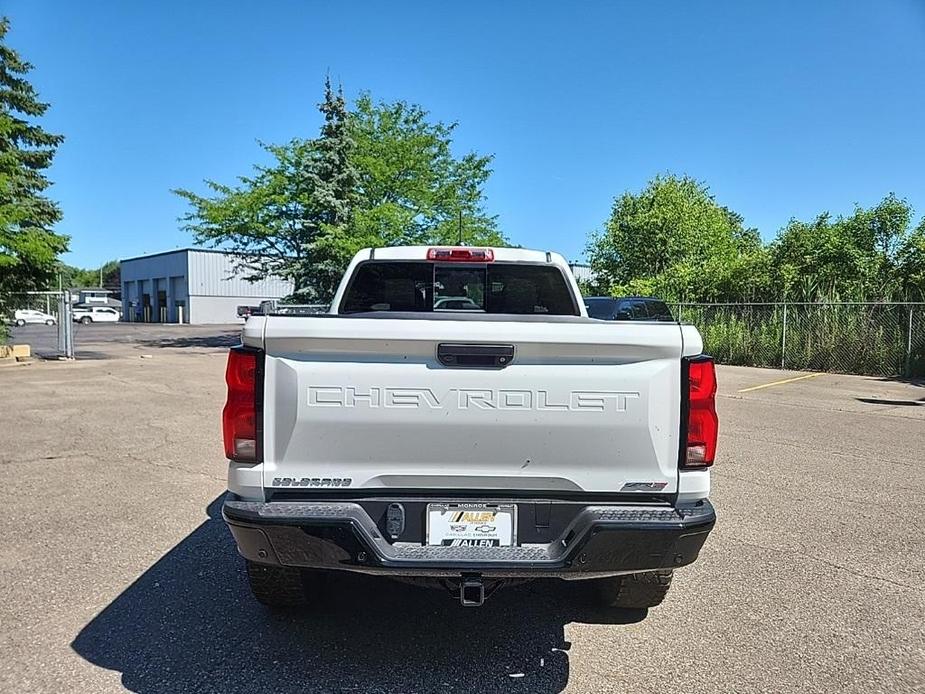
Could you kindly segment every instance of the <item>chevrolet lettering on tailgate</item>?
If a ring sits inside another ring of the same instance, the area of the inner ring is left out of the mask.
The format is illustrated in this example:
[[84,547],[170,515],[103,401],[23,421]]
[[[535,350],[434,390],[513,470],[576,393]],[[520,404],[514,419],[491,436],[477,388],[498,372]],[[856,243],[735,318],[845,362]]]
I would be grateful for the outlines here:
[[364,389],[346,386],[309,386],[307,404],[312,407],[377,408],[465,409],[475,408],[487,409],[553,411],[626,412],[628,401],[639,399],[640,393],[630,391],[570,391],[551,394],[548,390],[502,389],[450,389],[441,393],[425,387],[417,388],[410,387],[390,388],[373,387]]

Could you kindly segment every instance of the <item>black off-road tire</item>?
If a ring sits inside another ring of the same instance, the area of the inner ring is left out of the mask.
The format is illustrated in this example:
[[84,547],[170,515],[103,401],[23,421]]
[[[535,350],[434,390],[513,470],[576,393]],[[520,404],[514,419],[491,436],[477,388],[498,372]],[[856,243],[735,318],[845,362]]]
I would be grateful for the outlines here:
[[630,609],[644,609],[657,606],[665,599],[671,584],[673,575],[673,570],[666,570],[625,575],[594,580],[595,597],[600,605],[607,607]]
[[249,584],[253,596],[261,603],[267,606],[276,608],[289,607],[301,607],[306,605],[308,601],[305,579],[301,570],[296,568],[266,565],[247,560],[246,565]]

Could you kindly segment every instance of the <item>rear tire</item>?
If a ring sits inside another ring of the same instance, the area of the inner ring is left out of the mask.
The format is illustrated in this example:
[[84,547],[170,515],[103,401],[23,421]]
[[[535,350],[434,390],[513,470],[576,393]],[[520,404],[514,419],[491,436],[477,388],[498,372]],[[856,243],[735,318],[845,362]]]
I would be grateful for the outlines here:
[[48,326],[54,326],[55,324],[55,320],[51,319],[49,319],[45,321],[45,324]]
[[248,579],[251,591],[256,600],[269,607],[302,607],[308,603],[308,598],[303,571],[297,568],[266,565],[247,560],[246,564]]
[[26,324],[25,320],[19,319],[18,318],[15,322],[15,324],[17,327],[21,327],[25,325]]
[[665,599],[671,584],[673,575],[673,570],[666,570],[632,574],[598,579],[593,580],[596,600],[604,607],[631,609],[643,609],[657,606]]

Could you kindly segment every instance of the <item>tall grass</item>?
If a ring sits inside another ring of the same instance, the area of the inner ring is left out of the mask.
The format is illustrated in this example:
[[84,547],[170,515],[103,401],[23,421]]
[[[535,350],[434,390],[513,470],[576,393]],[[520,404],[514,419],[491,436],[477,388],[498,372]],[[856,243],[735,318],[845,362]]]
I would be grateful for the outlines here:
[[[786,306],[786,340],[784,336],[784,304],[748,305],[683,305],[678,308],[680,318],[697,326],[703,335],[706,350],[722,362],[729,364],[887,376],[925,376],[925,306],[894,304],[791,304]],[[912,354],[907,354],[910,309],[912,313]]]

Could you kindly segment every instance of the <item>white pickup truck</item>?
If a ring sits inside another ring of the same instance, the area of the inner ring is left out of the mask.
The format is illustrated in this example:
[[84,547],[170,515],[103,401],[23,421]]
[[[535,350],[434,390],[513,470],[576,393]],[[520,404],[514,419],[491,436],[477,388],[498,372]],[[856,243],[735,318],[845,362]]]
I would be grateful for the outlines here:
[[230,351],[226,375],[228,394],[222,421],[229,483],[222,513],[246,562],[251,588],[257,600],[276,607],[310,601],[325,571],[363,572],[445,587],[466,606],[481,605],[488,594],[506,582],[542,577],[589,580],[605,606],[644,608],[659,604],[668,590],[673,569],[694,562],[716,518],[708,497],[717,436],[714,367],[695,328],[671,322],[606,322],[588,318],[575,280],[560,254],[519,249],[399,247],[361,250],[350,264],[328,314],[251,316],[244,327],[242,345]]

